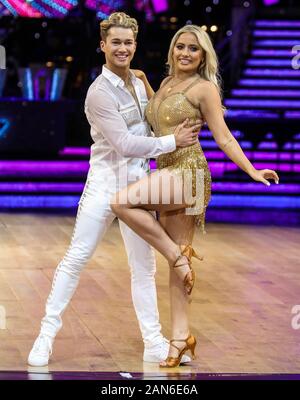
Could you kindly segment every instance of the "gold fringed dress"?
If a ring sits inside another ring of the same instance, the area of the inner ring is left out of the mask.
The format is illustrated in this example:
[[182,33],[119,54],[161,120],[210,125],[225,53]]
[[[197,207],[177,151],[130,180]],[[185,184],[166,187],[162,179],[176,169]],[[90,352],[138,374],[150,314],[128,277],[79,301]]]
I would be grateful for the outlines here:
[[[199,142],[189,147],[177,149],[170,153],[160,155],[157,159],[157,169],[167,168],[174,173],[183,177],[184,193],[190,193],[193,195],[185,203],[191,206],[185,210],[187,214],[196,216],[196,224],[202,228],[202,232],[205,233],[205,215],[206,209],[211,197],[211,174],[204,154],[201,146]],[[172,134],[177,126],[189,118],[190,123],[194,123],[197,119],[201,118],[200,110],[193,105],[186,95],[187,91],[200,81],[198,78],[181,91],[168,94],[164,98],[160,97],[160,93],[163,87],[150,99],[146,109],[146,117],[156,136],[160,136]]]

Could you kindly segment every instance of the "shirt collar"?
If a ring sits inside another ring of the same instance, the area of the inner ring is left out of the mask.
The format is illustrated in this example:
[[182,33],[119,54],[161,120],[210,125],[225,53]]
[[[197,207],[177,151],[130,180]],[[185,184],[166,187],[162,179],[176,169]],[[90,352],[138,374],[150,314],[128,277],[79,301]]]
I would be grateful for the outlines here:
[[[123,80],[123,79],[116,74],[114,73],[110,70],[104,65],[102,67],[102,75],[106,78],[116,87],[120,85],[122,87],[126,86]],[[135,85],[137,79],[133,72],[130,69],[130,76],[133,84]]]

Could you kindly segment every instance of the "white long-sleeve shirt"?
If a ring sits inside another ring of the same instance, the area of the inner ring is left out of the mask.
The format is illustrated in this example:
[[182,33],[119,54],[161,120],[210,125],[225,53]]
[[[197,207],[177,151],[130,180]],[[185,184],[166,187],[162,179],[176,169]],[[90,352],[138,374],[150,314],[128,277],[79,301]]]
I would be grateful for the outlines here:
[[[152,136],[150,128],[145,119],[145,109],[148,101],[145,88],[143,82],[131,72],[131,78],[139,103],[139,107],[122,79],[103,65],[102,74],[98,76],[89,88],[85,102],[85,112],[91,127],[91,135],[94,142],[91,148],[90,165],[92,169],[99,171],[104,174],[118,174],[119,170],[126,166],[129,175],[134,176],[138,176],[141,169],[147,169],[148,161],[144,159],[152,157],[156,157],[161,154],[171,152],[176,149],[175,137],[172,135],[163,136],[158,138]],[[128,176],[129,181],[133,180]]]

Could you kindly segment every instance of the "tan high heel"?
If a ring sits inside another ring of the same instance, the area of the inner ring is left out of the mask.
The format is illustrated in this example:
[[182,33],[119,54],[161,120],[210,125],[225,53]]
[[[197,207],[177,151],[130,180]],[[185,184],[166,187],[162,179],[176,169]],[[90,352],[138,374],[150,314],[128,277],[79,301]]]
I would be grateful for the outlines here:
[[[181,267],[182,266],[188,264],[189,268],[189,270],[186,274],[183,281],[183,284],[187,294],[190,295],[194,286],[195,280],[195,273],[191,266],[191,258],[194,257],[200,260],[203,260],[203,256],[198,255],[192,247],[191,245],[182,245],[184,246],[180,246],[180,249],[181,253],[177,258],[173,266],[173,268]],[[186,257],[187,261],[186,262],[185,258],[182,257]]]
[[[181,364],[180,363],[183,356],[185,352],[190,351],[192,356],[192,359],[195,359],[195,348],[197,343],[195,338],[194,336],[190,334],[187,339],[174,339],[170,340],[170,346],[172,346],[178,350],[178,357],[168,357],[165,361],[166,365],[158,365],[162,368],[172,368],[176,367]],[[173,342],[186,342],[185,346],[181,349],[175,345],[174,346]]]

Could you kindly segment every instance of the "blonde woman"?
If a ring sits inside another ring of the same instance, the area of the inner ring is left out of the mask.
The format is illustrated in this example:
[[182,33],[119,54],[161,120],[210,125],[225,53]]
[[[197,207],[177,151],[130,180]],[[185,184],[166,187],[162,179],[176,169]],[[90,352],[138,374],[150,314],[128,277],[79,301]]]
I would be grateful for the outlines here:
[[[169,354],[166,360],[160,363],[160,367],[175,367],[180,364],[183,354],[190,350],[193,357],[197,340],[190,332],[188,320],[188,308],[195,279],[195,273],[191,267],[191,257],[204,258],[196,254],[191,245],[196,225],[200,225],[204,229],[206,207],[210,199],[211,185],[211,175],[201,146],[199,142],[185,149],[177,149],[172,153],[160,155],[157,160],[158,170],[118,193],[114,198],[111,205],[115,214],[163,255],[168,261],[170,268],[170,283],[172,338]],[[229,130],[224,120],[218,75],[218,66],[217,57],[208,34],[198,26],[188,25],[179,30],[172,39],[168,55],[169,76],[163,80],[160,88],[149,102],[146,112],[147,118],[157,136],[167,135],[174,130],[177,125],[188,118],[191,123],[199,118],[206,121],[219,148],[238,166],[254,180],[269,185],[268,179],[274,179],[277,184],[280,179],[274,170],[257,170],[246,157],[238,143]],[[157,221],[149,211],[159,211],[159,221]],[[168,201],[166,201],[166,189],[168,193]],[[189,192],[187,196],[181,195]],[[148,89],[148,95],[152,93]]]

